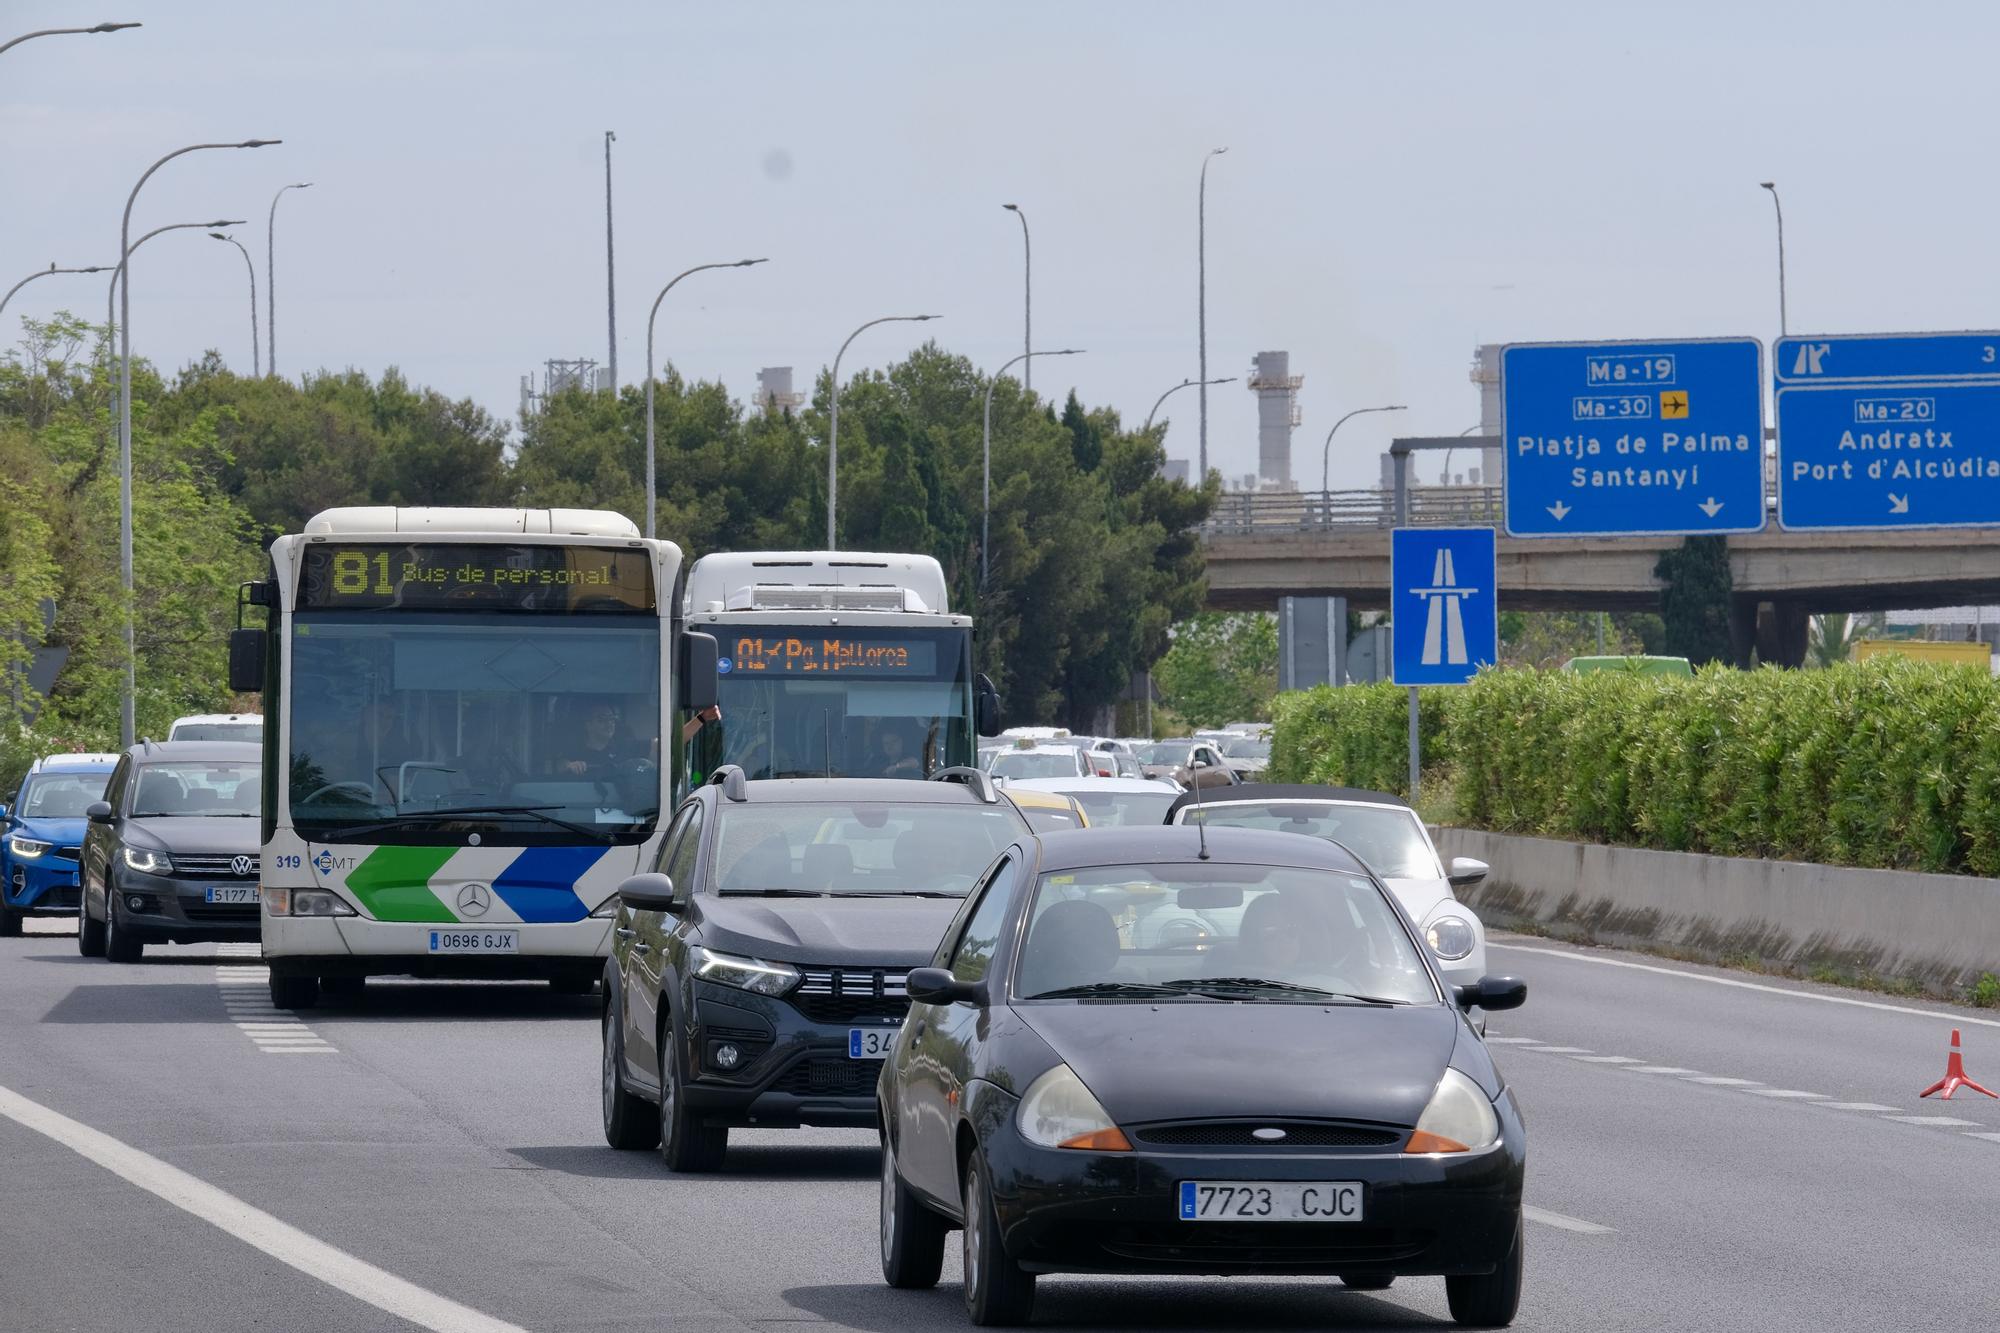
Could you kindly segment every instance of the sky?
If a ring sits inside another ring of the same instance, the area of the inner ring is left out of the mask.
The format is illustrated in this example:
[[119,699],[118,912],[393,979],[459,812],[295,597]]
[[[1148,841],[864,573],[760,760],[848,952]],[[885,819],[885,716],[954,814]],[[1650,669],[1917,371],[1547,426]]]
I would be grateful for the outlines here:
[[[803,389],[857,325],[882,315],[936,313],[940,321],[871,328],[847,352],[844,375],[898,359],[928,337],[992,370],[1022,348],[1022,234],[1005,202],[1022,206],[1032,227],[1034,345],[1086,353],[1036,363],[1035,390],[1113,407],[1136,425],[1162,391],[1197,373],[1197,178],[1209,149],[1207,278],[1208,374],[1246,376],[1253,353],[1282,348],[1303,380],[1293,472],[1311,488],[1328,427],[1351,408],[1401,402],[1408,411],[1353,418],[1335,440],[1333,485],[1369,486],[1392,434],[1457,434],[1480,420],[1469,363],[1480,342],[1777,335],[1774,179],[1783,197],[1790,330],[1801,334],[2000,326],[2000,268],[1993,259],[1992,52],[2000,49],[2000,5],[1931,3],[1443,4],[1018,0],[1010,5],[352,0],[314,4],[245,0],[0,0],[0,41],[32,29],[138,18],[136,31],[33,40],[0,55],[0,288],[48,264],[114,263],[125,195],[155,157],[191,142],[280,137],[277,148],[189,154],[160,169],[137,199],[132,234],[169,222],[238,218],[264,293],[266,210],[284,183],[276,247],[278,370],[389,369],[512,419],[522,377],[550,358],[607,358],[603,131],[614,130],[618,369],[625,384],[643,376],[647,308],[668,277],[694,264],[769,256],[766,266],[694,275],[667,297],[656,330],[659,361],[750,398],[759,367],[790,365]],[[132,264],[134,349],[171,371],[215,348],[235,370],[250,370],[248,279],[237,251],[191,231],[157,237]],[[1210,462],[1231,478],[1256,468],[1256,400],[1240,381],[1209,390]],[[102,319],[102,278],[55,276],[23,288],[0,323],[67,310]],[[1169,456],[1196,455],[1197,391],[1167,401]]]

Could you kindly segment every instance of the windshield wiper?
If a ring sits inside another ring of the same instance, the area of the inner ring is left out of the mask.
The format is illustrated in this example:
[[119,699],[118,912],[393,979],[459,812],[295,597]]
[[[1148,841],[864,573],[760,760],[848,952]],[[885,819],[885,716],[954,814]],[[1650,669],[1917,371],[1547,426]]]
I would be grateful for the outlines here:
[[811,898],[834,896],[826,891],[790,888],[752,888],[750,889],[726,889],[718,891],[720,896],[745,896]]
[[1023,997],[1027,999],[1069,998],[1177,996],[1186,993],[1174,986],[1124,981],[1102,981],[1064,987]]
[[1409,1002],[1337,991],[1264,978],[1248,977],[1188,978],[1162,983],[1168,989],[1220,996],[1227,993],[1278,994],[1293,995],[1312,1000],[1337,1000],[1381,1006],[1394,1006]]
[[430,810],[400,812],[390,817],[366,824],[338,830],[341,837],[354,838],[426,821],[471,816],[527,815],[594,842],[612,843],[616,834],[547,813],[562,806],[476,806],[472,807],[448,807]]
[[880,898],[895,897],[901,898],[906,897],[944,899],[962,899],[966,893],[940,890],[916,889],[904,889],[902,890],[868,890],[839,892],[838,896],[849,897],[876,897]]

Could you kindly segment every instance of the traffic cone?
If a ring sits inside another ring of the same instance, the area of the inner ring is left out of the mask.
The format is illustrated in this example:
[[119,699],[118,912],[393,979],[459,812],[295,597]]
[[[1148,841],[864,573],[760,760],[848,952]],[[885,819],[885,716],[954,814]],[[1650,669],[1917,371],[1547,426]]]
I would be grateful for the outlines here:
[[1954,1092],[1963,1087],[1996,1098],[2000,1096],[1970,1079],[1965,1072],[1962,1060],[1959,1030],[1953,1029],[1951,1036],[1946,1075],[1921,1093],[1919,1097],[1926,1098],[1941,1092],[1943,1100],[1950,1100]]

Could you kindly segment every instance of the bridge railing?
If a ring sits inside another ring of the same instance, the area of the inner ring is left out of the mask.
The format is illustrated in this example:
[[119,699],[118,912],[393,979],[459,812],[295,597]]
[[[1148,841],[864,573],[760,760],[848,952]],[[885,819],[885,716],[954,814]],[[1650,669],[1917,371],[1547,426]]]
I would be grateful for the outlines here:
[[[1313,492],[1283,491],[1222,494],[1203,528],[1207,534],[1242,534],[1355,526],[1385,528],[1396,526],[1395,495],[1392,490],[1360,489]],[[1483,486],[1421,486],[1410,489],[1410,522],[1414,525],[1502,526],[1501,489]]]

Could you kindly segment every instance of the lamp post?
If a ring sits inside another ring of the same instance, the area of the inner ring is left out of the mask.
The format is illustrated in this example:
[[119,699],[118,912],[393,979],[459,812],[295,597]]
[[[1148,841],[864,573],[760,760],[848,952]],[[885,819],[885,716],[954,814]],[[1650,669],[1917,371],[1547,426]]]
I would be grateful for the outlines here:
[[1761,187],[1770,192],[1776,213],[1780,307],[1781,317],[1781,337],[1788,333],[1786,306],[1783,216],[1781,203],[1775,181],[1760,182]]
[[[1445,450],[1444,473],[1439,484],[1450,484],[1450,462],[1456,447]],[[1463,438],[1477,430],[1481,429],[1481,424],[1476,424],[1463,430],[1459,434],[1459,438]]]
[[[1170,388],[1159,397],[1149,412],[1141,433],[1150,429],[1155,415],[1168,396],[1181,389],[1195,385],[1198,381],[1189,378]],[[1237,377],[1232,376],[1206,380],[1201,383],[1212,385],[1234,382]]]
[[1084,349],[1063,349],[1038,353],[1025,352],[1004,364],[990,382],[984,398],[982,446],[983,461],[981,571],[980,588],[983,595],[987,585],[990,568],[990,464],[991,406],[993,394],[1001,377],[1014,365],[1031,359],[1036,356],[1061,356],[1081,354]]
[[253,359],[253,375],[261,375],[259,356],[259,337],[254,265],[245,247],[230,235],[217,231],[211,231],[209,237],[234,245],[243,256],[249,280]]
[[84,28],[65,28],[33,31],[12,39],[0,45],[0,52],[4,52],[16,45],[34,38],[56,35],[108,33],[128,28],[135,28],[143,25],[137,22],[107,22]]
[[1335,434],[1343,423],[1354,416],[1368,413],[1407,410],[1405,405],[1386,405],[1351,410],[1336,421],[1327,436],[1323,449],[1322,504],[1329,489],[1330,446]]
[[275,350],[275,287],[274,264],[275,236],[275,213],[280,197],[289,190],[310,188],[313,182],[287,184],[274,193],[267,219],[267,282],[266,287],[267,309],[266,329],[267,335],[267,354],[265,360],[270,374],[276,375]]
[[[618,392],[617,353],[615,307],[615,270],[613,240],[612,181],[612,144],[615,140],[615,130],[604,131],[607,262],[608,369],[611,395],[615,403]],[[650,386],[652,371],[649,351],[648,380]],[[651,512],[651,503],[649,497],[649,517]],[[648,537],[652,535],[649,524]]]
[[87,274],[105,271],[105,266],[96,266],[77,268],[58,268],[52,261],[51,265],[46,269],[33,272],[9,288],[5,294],[0,296],[0,312],[4,309],[15,293],[28,283],[40,278],[56,274]]
[[699,265],[678,274],[663,287],[652,305],[648,320],[645,383],[646,449],[646,515],[645,534],[650,540],[655,534],[656,491],[654,397],[655,364],[654,359],[654,321],[659,307],[665,296],[682,279],[694,273],[712,269],[748,267],[769,261],[759,258]]
[[[1016,214],[1022,226],[1024,247],[1024,358],[1032,358],[1031,316],[1032,302],[1032,269],[1031,246],[1028,221],[1024,212],[1017,204],[1006,203],[1003,208]],[[1024,388],[1032,394],[1032,360],[1030,359],[1023,373]]]
[[1207,387],[1209,380],[1206,373],[1205,288],[1205,192],[1206,172],[1211,159],[1228,151],[1226,147],[1209,150],[1202,163],[1198,201],[1198,375],[1200,407],[1199,416],[1199,473],[1196,485],[1205,485],[1208,469],[1207,434]]
[[119,382],[120,504],[121,512],[120,553],[122,584],[125,596],[124,632],[125,650],[125,686],[121,714],[122,745],[129,748],[135,738],[136,677],[134,581],[132,547],[132,501],[129,312],[130,217],[138,194],[152,174],[172,159],[198,150],[256,148],[278,144],[279,140],[250,140],[235,143],[209,143],[190,145],[173,151],[156,160],[141,176],[129,194],[121,222],[119,272],[113,276],[119,293],[118,326],[121,364]]
[[828,480],[827,549],[831,551],[837,550],[836,529],[837,472],[838,412],[840,386],[839,369],[841,360],[847,348],[860,333],[879,324],[890,322],[924,322],[940,316],[922,315],[882,317],[865,323],[854,330],[842,344],[833,363],[831,382]]
[[[212,229],[243,224],[242,220],[216,220],[208,222],[192,222],[164,225],[147,232],[132,243],[127,252],[127,259],[153,238],[169,231],[189,229]],[[117,323],[116,305],[121,282],[128,264],[112,266],[113,275],[107,291],[107,330],[113,329]]]

